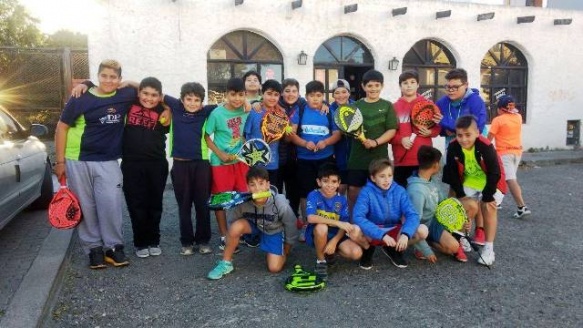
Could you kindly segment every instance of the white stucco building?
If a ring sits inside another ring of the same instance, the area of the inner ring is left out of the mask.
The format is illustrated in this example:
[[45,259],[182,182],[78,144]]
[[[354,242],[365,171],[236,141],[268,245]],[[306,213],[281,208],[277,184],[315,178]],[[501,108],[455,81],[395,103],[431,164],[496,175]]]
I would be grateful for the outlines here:
[[[89,53],[92,76],[96,76],[97,65],[103,58],[114,58],[122,62],[125,79],[139,80],[147,76],[157,76],[164,84],[164,92],[178,96],[181,84],[187,81],[198,81],[212,90],[220,90],[221,81],[254,67],[265,77],[283,78],[294,77],[303,85],[316,77],[327,84],[340,77],[357,81],[365,70],[374,67],[385,75],[384,97],[393,101],[399,97],[398,77],[404,67],[420,69],[423,91],[435,98],[442,93],[443,76],[450,68],[459,67],[468,70],[470,87],[479,88],[488,105],[499,90],[516,95],[525,118],[523,129],[525,150],[531,147],[567,148],[567,121],[577,124],[583,117],[583,95],[575,90],[583,72],[583,12],[531,7],[504,6],[508,1],[483,1],[491,4],[461,3],[456,1],[404,0],[303,0],[298,8],[292,9],[292,0],[246,0],[238,6],[235,0],[101,0],[100,5],[103,10],[100,27],[89,36]],[[308,55],[306,65],[298,64],[298,56],[302,51]],[[399,62],[396,70],[389,70],[389,63],[395,57]],[[345,13],[345,6],[358,4],[356,12]],[[494,13],[493,18],[478,21],[478,15]],[[527,21],[534,16],[534,22],[517,23],[518,16]],[[436,12],[445,17],[437,19]]]

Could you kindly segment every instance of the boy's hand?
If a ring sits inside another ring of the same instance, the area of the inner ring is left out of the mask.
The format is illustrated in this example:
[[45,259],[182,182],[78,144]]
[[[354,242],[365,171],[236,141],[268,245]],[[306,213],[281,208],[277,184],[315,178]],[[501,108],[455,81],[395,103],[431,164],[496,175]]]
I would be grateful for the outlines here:
[[432,120],[435,124],[439,124],[443,118],[443,115],[440,113],[436,113],[435,115],[434,113]]
[[324,251],[325,254],[331,255],[335,253],[336,251],[337,246],[337,242],[333,239],[331,239],[326,245]]
[[226,163],[231,162],[235,159],[235,155],[234,154],[230,154],[223,152],[221,152],[217,154],[217,155],[221,161],[221,162]]
[[317,151],[317,150],[316,146],[317,147],[314,143],[315,142],[310,141],[306,142],[305,147],[306,148],[311,151]]
[[247,113],[251,111],[252,107],[252,105],[248,102],[250,101],[246,100],[244,106],[244,112]]
[[323,115],[327,115],[329,112],[329,107],[324,103],[323,102],[321,109],[320,108],[320,113]]
[[472,224],[470,220],[468,220],[464,223],[463,228],[464,232],[469,233],[470,229],[471,231]]
[[[251,106],[253,110],[257,113],[261,113],[261,103],[259,102],[257,102],[251,105]],[[247,101],[246,106],[248,103]]]
[[338,228],[343,230],[348,234],[350,234],[354,232],[354,230],[353,225],[348,222],[338,222]]
[[53,171],[58,180],[62,178],[60,177],[66,177],[66,167],[65,163],[56,163],[55,165],[54,163]]
[[387,246],[391,247],[395,247],[396,245],[396,243],[394,239],[387,234],[385,235],[384,235],[382,239],[385,243]]
[[431,131],[431,130],[425,127],[420,127],[419,130],[418,134],[424,137],[430,137],[432,132]]
[[326,142],[324,141],[326,140],[320,140],[316,145],[316,151],[323,149],[325,149],[327,146]]
[[432,254],[426,257],[428,262],[433,264],[437,262],[437,258],[435,254]]
[[401,252],[407,249],[408,243],[409,238],[406,235],[402,234],[401,234],[398,239],[398,240],[396,244],[396,250],[399,252]]
[[88,87],[84,84],[81,83],[77,85],[71,90],[71,96],[75,98],[78,98],[88,90]]
[[410,137],[403,137],[401,141],[402,144],[404,148],[408,150],[412,147],[413,143],[412,141],[411,143]]
[[362,143],[366,150],[367,149],[375,148],[377,145],[377,144],[374,140],[368,139],[362,142]]

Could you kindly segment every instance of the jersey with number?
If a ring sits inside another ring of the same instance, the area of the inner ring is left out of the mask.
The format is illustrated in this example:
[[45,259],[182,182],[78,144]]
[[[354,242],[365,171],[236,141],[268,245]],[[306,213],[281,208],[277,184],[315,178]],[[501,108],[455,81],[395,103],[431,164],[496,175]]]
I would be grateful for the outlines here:
[[[329,219],[337,221],[349,222],[349,215],[346,197],[339,194],[337,194],[330,198],[326,198],[318,188],[309,193],[306,200],[306,215],[317,215]],[[335,234],[338,232],[338,228],[334,227],[329,227],[328,234]],[[309,224],[309,228],[313,228],[313,224]]]

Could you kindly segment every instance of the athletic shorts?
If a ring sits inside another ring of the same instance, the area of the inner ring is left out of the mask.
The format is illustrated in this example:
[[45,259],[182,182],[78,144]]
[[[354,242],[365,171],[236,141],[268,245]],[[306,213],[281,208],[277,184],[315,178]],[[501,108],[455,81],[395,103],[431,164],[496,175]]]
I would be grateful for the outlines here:
[[[309,224],[307,225],[305,235],[306,239],[305,243],[311,247],[315,247],[314,236],[314,234],[315,224]],[[338,232],[338,228],[329,227],[327,238],[327,240],[329,240],[336,236],[337,232]],[[349,239],[345,234],[342,239],[339,241],[337,245],[339,245],[346,240]]]
[[276,255],[282,256],[284,253],[284,232],[279,232],[271,235],[265,233],[258,229],[256,225],[252,222],[248,220],[252,230],[251,235],[260,235],[260,245],[259,247],[262,251]]
[[435,243],[439,243],[444,230],[445,230],[444,226],[440,223],[434,218],[428,227],[429,235],[428,233],[427,241],[431,241]]
[[506,180],[516,180],[516,175],[521,159],[521,155],[513,154],[503,154],[505,155],[501,155],[501,158],[504,169],[505,170]]
[[335,163],[333,156],[328,158],[316,160],[312,160],[298,159],[297,164],[298,162],[297,178],[299,183],[300,189],[300,198],[306,198],[309,193],[318,187],[316,182],[318,171],[321,165],[328,163]]
[[[482,192],[469,187],[464,186],[463,188],[466,195],[467,196],[476,200],[479,201],[482,199]],[[494,199],[497,205],[499,205],[503,202],[504,195],[501,191],[497,189],[494,195]]]
[[[385,233],[385,235],[388,231],[388,235],[394,239],[396,242],[398,239],[399,235],[401,231],[402,225],[400,224],[396,224],[398,225],[390,226],[392,227],[379,226]],[[381,240],[372,240],[369,245],[376,246],[386,246],[385,242]]]
[[363,187],[366,183],[369,176],[369,174],[368,170],[351,170],[349,169],[347,173],[347,178],[345,183],[350,186],[361,187]]
[[213,194],[230,191],[247,192],[246,175],[249,168],[245,163],[238,162],[234,164],[228,165],[211,166],[212,176],[212,182],[211,193]]

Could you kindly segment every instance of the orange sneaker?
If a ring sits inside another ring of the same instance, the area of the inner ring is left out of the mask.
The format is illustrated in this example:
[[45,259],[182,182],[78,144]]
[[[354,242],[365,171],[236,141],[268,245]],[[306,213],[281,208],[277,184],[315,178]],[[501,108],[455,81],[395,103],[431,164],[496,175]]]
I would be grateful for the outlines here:
[[457,252],[454,255],[455,259],[460,262],[464,263],[468,261],[467,257],[461,245],[458,248]]
[[481,227],[477,227],[475,231],[474,238],[473,242],[478,245],[482,246],[485,245],[485,233],[484,228]]

